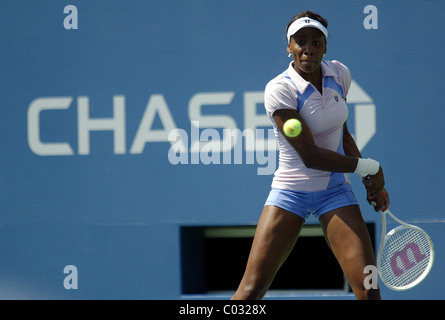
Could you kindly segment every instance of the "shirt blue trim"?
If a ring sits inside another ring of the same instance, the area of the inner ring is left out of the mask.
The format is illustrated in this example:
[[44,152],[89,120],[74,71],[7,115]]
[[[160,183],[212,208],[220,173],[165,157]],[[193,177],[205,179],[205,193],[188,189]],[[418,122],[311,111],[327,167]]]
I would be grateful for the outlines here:
[[[344,173],[334,172],[333,171],[330,175],[330,179],[328,184],[327,189],[338,186],[344,184],[346,180],[345,177]],[[337,153],[344,155],[343,142],[343,130],[341,133],[339,145],[337,151]]]
[[298,90],[298,88],[294,82],[289,75],[287,71],[286,70],[283,74],[285,78],[289,80],[290,82],[295,88],[297,92],[297,100],[296,98],[297,106],[297,112],[300,112],[305,103],[309,98],[315,90],[312,86],[308,86],[303,94],[301,94]]
[[341,95],[341,96],[344,100],[344,92],[342,86],[336,82],[332,76],[325,76],[324,79],[324,87],[326,87],[330,88],[334,90]]
[[286,71],[283,73],[285,78],[288,79],[295,88],[298,92],[298,90],[296,85],[289,75],[287,71]]
[[297,89],[297,100],[296,98],[297,104],[297,111],[300,112],[306,102],[309,98],[315,91],[314,87],[312,86],[308,86],[303,94],[301,94]]

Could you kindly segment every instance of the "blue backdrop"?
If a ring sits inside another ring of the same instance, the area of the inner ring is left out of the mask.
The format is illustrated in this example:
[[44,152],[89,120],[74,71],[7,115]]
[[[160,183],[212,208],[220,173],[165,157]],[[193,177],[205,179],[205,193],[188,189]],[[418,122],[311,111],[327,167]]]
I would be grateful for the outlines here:
[[[432,236],[436,249],[436,261],[431,273],[417,288],[404,292],[392,292],[382,285],[382,297],[393,299],[445,299],[445,283],[443,279],[445,222],[441,190],[444,179],[443,122],[445,114],[440,92],[443,86],[444,25],[442,19],[445,3],[439,0],[371,1],[311,1],[310,5],[286,0],[206,1],[202,0],[180,1],[52,1],[0,1],[0,88],[1,92],[0,113],[0,298],[113,299],[178,299],[182,297],[181,282],[180,228],[186,226],[223,226],[256,224],[271,183],[275,154],[271,146],[269,156],[251,141],[244,145],[239,163],[234,149],[228,148],[229,158],[224,158],[220,144],[209,144],[201,132],[224,139],[224,129],[244,131],[257,128],[267,136],[269,125],[265,120],[261,98],[265,83],[288,67],[289,59],[286,53],[285,26],[297,12],[309,9],[321,14],[329,20],[328,59],[341,61],[350,68],[354,82],[353,94],[350,98],[349,126],[362,145],[362,155],[379,160],[383,165],[393,212],[403,220],[421,226]],[[364,191],[357,177],[351,178],[366,221],[375,222],[380,236],[380,217],[367,205]],[[66,265],[75,265],[78,272],[78,289],[65,289]],[[363,13],[369,3],[375,6],[377,18],[368,22],[377,28],[372,29],[364,22],[371,13]],[[171,151],[182,151],[183,161],[173,165]],[[213,153],[193,153],[199,141]]]

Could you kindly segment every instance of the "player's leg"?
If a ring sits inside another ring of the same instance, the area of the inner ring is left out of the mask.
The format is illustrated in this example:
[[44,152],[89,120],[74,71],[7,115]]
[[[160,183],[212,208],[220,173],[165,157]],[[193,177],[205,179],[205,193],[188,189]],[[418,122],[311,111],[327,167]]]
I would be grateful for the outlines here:
[[259,220],[245,272],[237,291],[232,298],[241,300],[250,299],[262,299],[272,282],[277,272],[293,248],[304,223],[304,219],[295,214],[280,208],[273,206],[265,206]]
[[364,268],[368,265],[376,265],[375,258],[367,228],[362,216],[358,205],[352,205],[332,210],[320,216],[319,220],[323,229],[328,243],[332,251],[336,257],[357,299],[380,299],[380,293],[379,289],[366,289],[364,285],[365,278],[368,274],[364,272]]

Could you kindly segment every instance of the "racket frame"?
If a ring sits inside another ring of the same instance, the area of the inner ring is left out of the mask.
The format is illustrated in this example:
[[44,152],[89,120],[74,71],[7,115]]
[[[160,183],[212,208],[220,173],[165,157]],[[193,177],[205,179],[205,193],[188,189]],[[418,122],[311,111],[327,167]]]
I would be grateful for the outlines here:
[[[407,290],[412,288],[418,284],[427,276],[431,269],[434,262],[434,247],[431,239],[427,233],[422,229],[414,225],[408,224],[394,216],[391,211],[388,209],[381,212],[382,216],[382,233],[381,240],[377,257],[377,268],[380,278],[385,285],[392,290],[397,291],[402,291]],[[426,235],[429,241],[430,247],[430,259],[428,264],[426,268],[419,278],[407,285],[400,287],[394,286],[389,284],[384,278],[381,272],[381,258],[383,250],[383,247],[387,240],[395,233],[405,228],[412,228],[417,230],[421,232]],[[389,214],[391,218],[401,225],[399,226],[386,233],[386,214]]]

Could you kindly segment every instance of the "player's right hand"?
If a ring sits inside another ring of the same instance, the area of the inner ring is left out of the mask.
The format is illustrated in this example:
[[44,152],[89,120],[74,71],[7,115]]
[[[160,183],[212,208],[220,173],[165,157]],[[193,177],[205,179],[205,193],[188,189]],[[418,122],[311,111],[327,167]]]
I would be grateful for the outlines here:
[[374,209],[376,212],[380,211],[384,211],[388,209],[390,201],[389,196],[385,188],[384,188],[379,192],[372,192],[368,190],[367,191],[367,199],[369,204],[373,205]]

